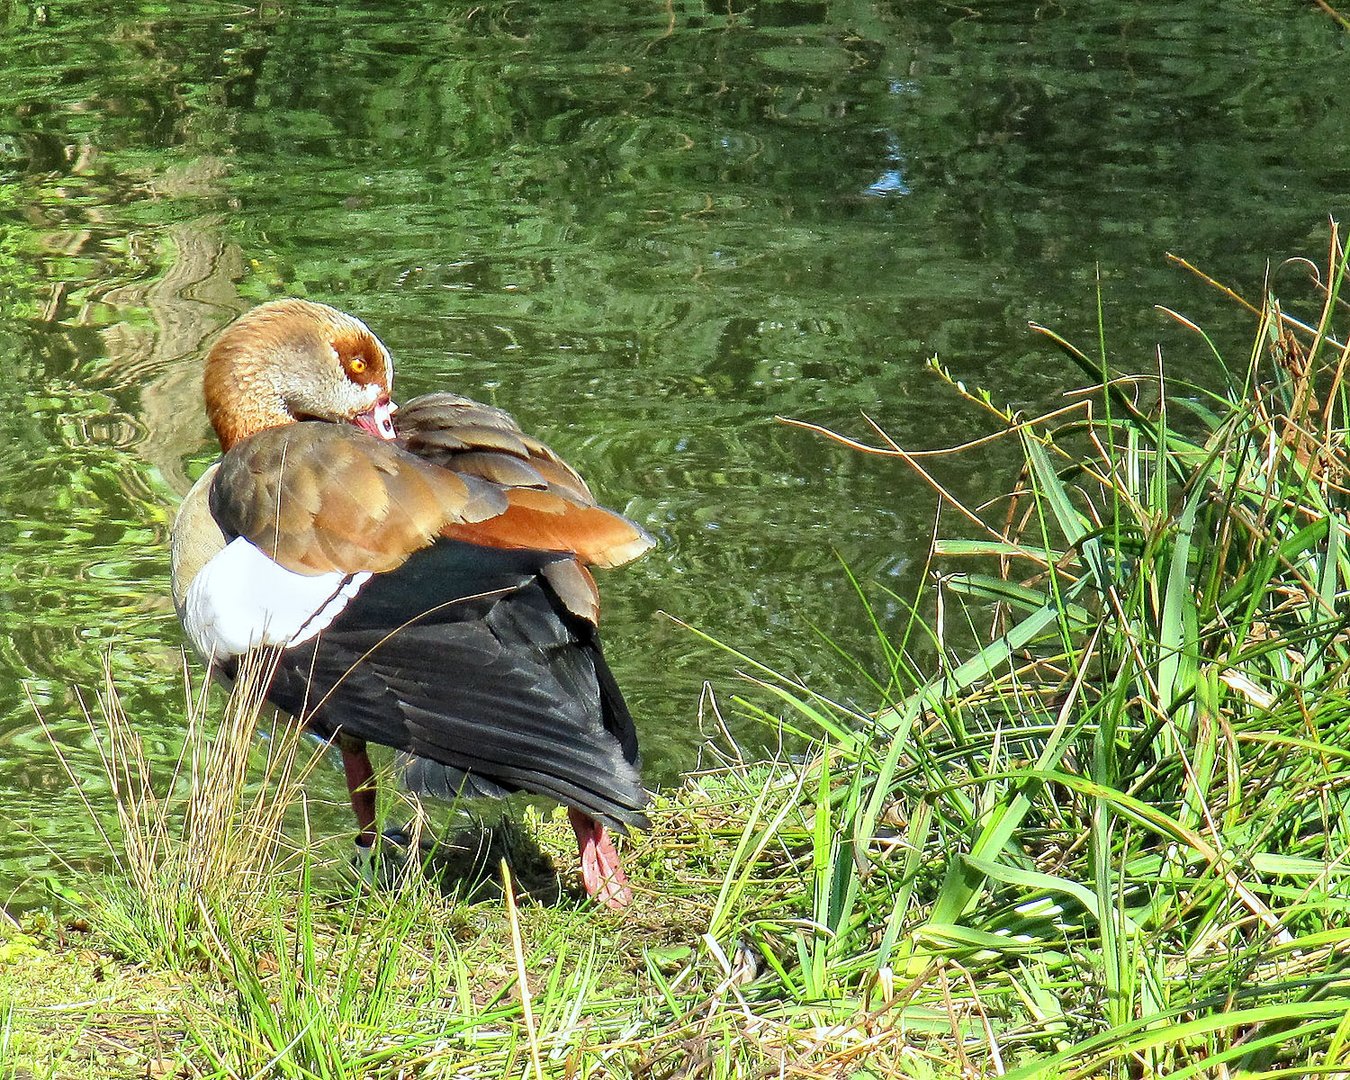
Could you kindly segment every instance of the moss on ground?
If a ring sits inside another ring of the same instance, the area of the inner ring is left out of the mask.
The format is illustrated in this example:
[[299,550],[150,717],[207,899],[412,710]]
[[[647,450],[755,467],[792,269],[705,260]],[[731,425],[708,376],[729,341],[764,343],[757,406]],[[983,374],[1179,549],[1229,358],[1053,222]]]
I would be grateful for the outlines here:
[[48,912],[38,912],[0,929],[0,1008],[6,1076],[112,1080],[170,1076],[176,1071],[175,1048],[182,1044],[183,1010],[190,987],[182,975],[160,968],[129,963],[109,952],[82,919],[60,921]]

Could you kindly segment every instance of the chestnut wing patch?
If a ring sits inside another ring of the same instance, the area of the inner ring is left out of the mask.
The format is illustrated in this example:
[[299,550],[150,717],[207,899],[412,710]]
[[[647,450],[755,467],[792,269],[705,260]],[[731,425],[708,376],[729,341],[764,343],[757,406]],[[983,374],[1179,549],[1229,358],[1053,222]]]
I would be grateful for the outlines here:
[[649,549],[655,541],[640,526],[621,515],[598,505],[583,479],[545,444],[522,432],[511,417],[503,411],[451,394],[432,394],[415,399],[402,408],[396,417],[398,433],[410,452],[468,481],[478,480],[492,485],[504,498],[502,510],[484,518],[447,522],[440,535],[486,546],[572,553],[584,564],[606,567],[627,563]]

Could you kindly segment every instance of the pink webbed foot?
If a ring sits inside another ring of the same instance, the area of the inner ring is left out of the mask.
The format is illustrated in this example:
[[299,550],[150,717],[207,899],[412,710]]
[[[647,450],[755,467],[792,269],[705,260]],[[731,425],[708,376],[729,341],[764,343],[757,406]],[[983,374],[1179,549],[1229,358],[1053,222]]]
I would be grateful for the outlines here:
[[569,808],[568,816],[578,842],[583,886],[587,894],[612,910],[622,910],[632,903],[633,894],[621,865],[618,854],[606,829],[602,824],[580,810]]

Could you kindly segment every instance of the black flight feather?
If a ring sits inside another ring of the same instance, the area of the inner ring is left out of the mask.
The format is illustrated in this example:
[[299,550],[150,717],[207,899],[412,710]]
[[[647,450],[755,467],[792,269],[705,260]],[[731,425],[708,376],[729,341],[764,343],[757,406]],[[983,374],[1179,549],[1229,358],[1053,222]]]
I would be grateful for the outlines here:
[[442,540],[410,557],[396,573],[374,575],[325,632],[284,652],[268,698],[328,737],[338,733],[389,746],[450,768],[442,780],[475,795],[518,790],[549,796],[584,811],[612,828],[644,827],[647,796],[639,777],[636,733],[630,713],[606,663],[593,625],[568,611],[539,571],[561,555]]

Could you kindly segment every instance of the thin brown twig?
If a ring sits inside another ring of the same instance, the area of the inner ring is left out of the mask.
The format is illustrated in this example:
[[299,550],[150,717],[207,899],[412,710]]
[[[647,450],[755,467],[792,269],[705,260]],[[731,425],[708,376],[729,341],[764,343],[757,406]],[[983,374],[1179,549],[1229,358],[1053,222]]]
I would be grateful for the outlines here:
[[939,449],[906,451],[899,447],[874,419],[863,412],[863,418],[886,443],[885,447],[871,446],[810,422],[780,415],[774,417],[778,422],[822,434],[852,449],[878,456],[909,458],[920,458],[956,455],[986,445],[1030,427],[1042,425],[1067,413],[1082,410],[1081,402],[1074,402],[1051,412],[1013,423],[1004,429],[963,443]]
[[1326,0],[1313,0],[1314,4],[1324,12],[1333,18],[1342,29],[1350,30],[1350,19],[1342,15],[1327,3]]
[[[1166,258],[1196,276],[1252,314],[1263,315],[1262,309],[1252,303],[1228,286],[1221,283],[1182,257],[1169,252]],[[1291,327],[1316,338],[1318,334],[1317,329],[1299,320],[1282,312],[1278,315],[1280,323]],[[1326,342],[1336,348],[1345,348],[1343,344],[1329,335],[1324,335]]]
[[899,457],[912,467],[928,485],[939,495],[940,499],[952,505],[959,513],[973,524],[998,540],[1007,542],[1007,538],[1002,536],[970,510],[954,495],[950,492],[909,453],[883,435],[890,444],[890,449],[870,447],[820,426],[808,422],[778,417],[784,423],[813,431],[852,449],[880,456]]
[[1262,315],[1261,309],[1254,305],[1232,289],[1218,281],[1195,266],[1183,257],[1168,252],[1164,255],[1168,260],[1182,267],[1253,314]]

